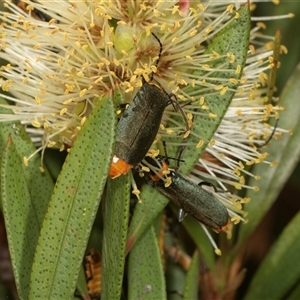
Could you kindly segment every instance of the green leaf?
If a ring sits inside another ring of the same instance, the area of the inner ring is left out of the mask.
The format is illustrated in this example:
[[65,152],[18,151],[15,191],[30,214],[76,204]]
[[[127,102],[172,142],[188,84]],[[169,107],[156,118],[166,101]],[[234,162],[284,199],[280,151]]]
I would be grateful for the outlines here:
[[[250,13],[248,5],[244,5],[237,12],[239,18],[234,16],[218,34],[213,39],[203,54],[210,54],[217,53],[221,56],[212,60],[208,60],[207,64],[209,67],[206,71],[202,70],[197,70],[193,73],[200,78],[204,78],[208,84],[203,86],[197,85],[194,87],[188,86],[184,91],[197,99],[203,96],[206,106],[209,110],[200,108],[197,100],[190,110],[194,115],[192,133],[185,139],[185,143],[192,146],[185,147],[181,157],[185,161],[180,167],[180,172],[185,175],[189,174],[204,150],[213,137],[227,110],[236,91],[238,84],[229,82],[229,78],[240,79],[246,61],[250,34]],[[215,86],[224,85],[225,81],[228,89],[224,95],[219,91],[215,90]],[[230,62],[230,58],[226,55],[230,52],[234,54],[235,58],[235,62]],[[191,145],[197,145],[201,139],[204,144],[199,148]],[[241,72],[235,72],[239,66]],[[176,155],[174,152],[169,154]]]
[[167,291],[168,295],[168,300],[182,300],[182,294],[183,294],[186,277],[186,272],[180,265],[173,261],[169,260],[167,260],[166,273]]
[[87,280],[84,267],[81,264],[78,277],[76,285],[76,293],[79,294],[84,298],[84,296],[88,295]]
[[[185,228],[194,241],[198,248],[201,252],[206,262],[210,268],[213,268],[214,263],[215,259],[215,254],[214,249],[208,237],[204,231],[201,225],[197,220],[190,216],[188,216],[184,219],[183,224]],[[225,233],[221,233],[219,234],[223,234]]]
[[[54,184],[46,168],[42,174],[39,169],[41,163],[39,154],[30,159],[27,168],[21,160],[25,155],[27,157],[36,151],[36,149],[20,122],[2,122],[0,128],[0,152],[7,155],[6,159],[15,160],[14,168],[1,168],[2,193],[7,194],[3,200],[3,211],[6,222],[8,239],[10,240],[10,254],[13,265],[19,297],[28,298],[29,278],[32,263],[39,232],[47,209],[49,200],[53,190]],[[7,107],[0,107],[0,113],[3,118],[6,114],[8,121],[13,113],[6,101],[0,98],[0,104]],[[8,191],[14,185],[13,180],[22,180],[24,187],[18,190]],[[6,147],[8,136],[13,140],[13,145],[8,145],[12,150],[8,155]],[[16,197],[14,195],[20,192],[25,194],[21,196],[22,201],[15,201]],[[10,180],[11,185],[7,185],[7,177],[16,178]]]
[[300,117],[299,100],[300,88],[299,84],[300,76],[300,64],[297,68],[289,80],[281,96],[280,105],[284,106],[287,110],[280,114],[279,127],[294,131],[293,135],[286,134],[277,140],[272,140],[271,145],[267,148],[268,156],[268,161],[277,161],[278,165],[274,167],[262,164],[258,164],[252,169],[252,173],[261,177],[262,181],[255,181],[252,177],[249,181],[248,185],[253,186],[255,185],[259,187],[259,191],[255,192],[249,189],[245,197],[251,197],[251,202],[246,206],[249,222],[241,227],[239,238],[239,243],[243,243],[251,234],[274,202],[298,162],[300,154]]
[[35,249],[40,229],[33,205],[30,197],[22,164],[12,140],[11,136],[9,136],[7,146],[3,154],[1,169],[1,191],[3,210],[8,241],[10,251],[13,270],[18,294],[21,299],[28,299],[30,273]]
[[67,158],[56,184],[43,225],[39,239],[32,269],[29,299],[69,299],[74,292],[79,270],[88,239],[106,181],[108,171],[111,161],[115,130],[115,114],[111,97],[104,97],[95,108],[80,132]]
[[183,299],[189,300],[192,299],[198,299],[198,295],[199,275],[200,270],[199,265],[200,264],[199,257],[199,252],[195,250],[187,275],[185,285],[184,295]]
[[[215,257],[214,249],[208,237],[204,231],[199,221],[198,221],[194,218],[188,215],[189,216],[186,216],[182,222],[185,228],[189,235],[197,246],[204,258],[208,266],[212,269],[214,265]],[[178,215],[178,210],[175,205],[171,204],[172,209],[176,215],[177,213]]]
[[265,258],[251,283],[245,298],[245,300],[268,299],[285,299],[285,294],[300,280],[300,268],[298,267],[300,248],[300,212],[292,220],[284,230]]
[[[20,163],[22,167],[25,178],[32,203],[32,207],[34,214],[37,219],[39,226],[42,224],[54,186],[53,180],[45,167],[43,173],[40,172],[39,168],[41,164],[41,160],[40,155],[36,155],[29,160],[29,165],[26,167],[21,161]],[[9,135],[11,135],[14,144],[19,157],[21,158],[29,156],[36,151],[36,149],[25,130],[23,125],[18,122],[2,122],[0,128],[0,152],[3,153]],[[0,107],[0,112],[1,116],[7,115],[9,121],[9,116],[13,114],[12,110],[8,108]],[[0,104],[9,106],[6,101],[0,98]]]
[[296,300],[300,299],[300,284],[298,280],[298,284],[294,287],[292,291],[286,298],[288,300]]
[[131,180],[130,174],[119,177],[113,180],[109,178],[108,180],[105,203],[104,215],[104,226],[102,256],[102,286],[101,299],[120,299],[121,295],[125,260],[125,249],[128,227]]
[[137,242],[132,249],[129,254],[128,277],[128,299],[141,299],[145,300],[162,299],[166,299],[166,287],[158,244],[155,234],[154,228],[150,227]]
[[154,188],[148,185],[144,185],[141,190],[140,196],[143,203],[137,203],[135,208],[128,232],[128,237],[126,249],[126,253],[128,253],[134,244],[147,228],[149,228],[152,223],[155,219],[168,203],[170,201],[166,197],[162,195]]

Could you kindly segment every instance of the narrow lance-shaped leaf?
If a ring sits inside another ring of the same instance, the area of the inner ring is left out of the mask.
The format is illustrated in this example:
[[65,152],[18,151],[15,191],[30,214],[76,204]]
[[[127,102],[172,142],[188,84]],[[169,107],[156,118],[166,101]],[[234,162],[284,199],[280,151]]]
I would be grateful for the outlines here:
[[[41,161],[40,155],[36,155],[30,159],[26,167],[23,162],[20,162],[23,170],[31,200],[32,205],[31,209],[35,212],[35,217],[37,218],[38,226],[41,226],[43,220],[46,212],[47,208],[54,186],[53,180],[52,180],[46,167],[45,166],[43,172],[40,171]],[[1,123],[0,130],[0,153],[3,153],[7,141],[8,135],[11,135],[14,144],[19,157],[23,160],[23,157],[27,157],[36,151],[36,149],[25,130],[24,126],[19,123],[21,122],[7,122]],[[14,114],[7,102],[0,97],[0,104],[7,105],[8,108],[0,107],[0,116]]]
[[111,97],[104,97],[95,108],[80,132],[67,158],[56,184],[43,225],[39,239],[32,269],[29,299],[36,299],[50,298],[55,299],[69,299],[74,292],[82,259],[90,232],[99,204],[101,194],[104,188],[111,160],[115,128],[115,117],[114,108]]
[[157,240],[154,229],[152,225],[143,235],[134,246],[129,255],[128,278],[128,299],[142,299],[146,300],[159,299],[166,299],[166,288],[161,259]]
[[287,292],[299,281],[300,275],[299,261],[300,243],[300,213],[298,213],[285,229],[277,241],[272,247],[269,253],[264,259],[250,285],[245,300],[258,299],[284,299]]
[[[39,168],[41,164],[40,156],[36,155],[29,161],[29,165],[25,166],[21,160],[24,156],[28,156],[36,151],[36,149],[25,130],[24,126],[17,122],[6,122],[1,124],[0,129],[0,152],[3,153],[9,134],[14,143],[9,147],[15,149],[10,152],[10,160],[15,155],[19,158],[15,160],[14,168],[2,169],[2,176],[12,176],[16,182],[19,178],[25,187],[17,189],[12,185],[13,181],[9,180],[9,185],[5,188],[7,197],[4,199],[2,194],[0,201],[3,202],[3,210],[6,221],[6,229],[9,241],[10,255],[14,271],[17,289],[20,298],[28,299],[29,279],[36,245],[39,233],[53,189],[54,183],[45,167],[43,174]],[[14,114],[6,101],[0,98],[0,103],[8,108],[0,107],[0,114]],[[16,201],[15,193],[20,193],[21,201]],[[13,191],[8,191],[7,187],[13,188]],[[5,186],[7,180],[3,183]]]
[[6,230],[14,274],[19,297],[22,299],[28,299],[30,273],[32,265],[35,249],[39,234],[40,229],[33,205],[30,197],[22,164],[12,140],[11,136],[9,136],[8,142],[3,154],[1,169],[1,193]]
[[120,299],[122,289],[122,285],[125,261],[125,249],[128,227],[129,209],[131,185],[130,174],[114,179],[109,179],[107,185],[104,214],[104,226],[102,256],[102,286],[101,299]]
[[[222,120],[229,106],[238,86],[239,80],[241,78],[244,66],[246,61],[250,34],[250,13],[248,4],[240,8],[226,25],[213,39],[203,54],[211,54],[211,58],[207,63],[207,69],[203,68],[194,72],[200,79],[205,77],[205,82],[200,85],[190,86],[184,89],[185,92],[198,99],[204,96],[201,108],[197,100],[189,109],[194,116],[192,132],[183,142],[190,146],[184,148],[181,159],[185,162],[179,165],[181,174],[189,174],[192,169],[210,141]],[[177,155],[171,152],[171,156]]]
[[166,270],[166,278],[167,290],[168,300],[181,300],[183,299],[181,295],[183,294],[185,285],[186,277],[186,270],[183,269],[182,264],[181,266],[178,262],[170,261],[171,260],[167,261]]
[[88,295],[87,280],[86,275],[86,271],[83,265],[80,268],[78,277],[76,285],[76,290],[75,295],[77,292],[78,296],[80,294],[83,298],[87,296]]
[[199,222],[194,218],[190,216],[188,216],[182,221],[183,225],[187,231],[194,241],[198,248],[201,252],[207,264],[210,268],[213,268],[215,260],[215,255],[213,247],[211,243]]
[[300,284],[298,281],[298,283],[289,294],[287,298],[285,299],[290,300],[296,300],[300,299]]
[[144,185],[141,190],[141,194],[140,195],[142,203],[137,203],[134,212],[130,225],[128,232],[128,238],[127,242],[126,251],[128,253],[134,244],[148,227],[152,224],[153,221],[159,214],[168,203],[170,201],[166,197],[162,195],[156,190],[152,186]]
[[187,300],[192,299],[197,299],[198,297],[198,292],[199,274],[200,270],[199,265],[200,264],[199,259],[199,252],[195,250],[187,275],[185,285],[184,296],[183,298]]

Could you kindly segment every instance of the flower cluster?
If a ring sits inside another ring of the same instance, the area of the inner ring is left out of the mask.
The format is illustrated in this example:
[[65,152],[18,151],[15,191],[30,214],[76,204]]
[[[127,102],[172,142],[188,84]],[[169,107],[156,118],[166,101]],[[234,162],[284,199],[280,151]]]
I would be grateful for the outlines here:
[[[222,85],[208,89],[209,71],[205,78],[197,78],[193,70],[208,69],[207,64],[211,59],[211,54],[205,54],[206,47],[227,24],[240,5],[238,0],[232,4],[216,1],[146,1],[38,1],[14,2],[4,1],[9,12],[1,12],[0,55],[7,63],[2,66],[0,84],[4,92],[9,92],[11,96],[3,95],[3,97],[15,103],[13,107],[14,114],[0,114],[0,121],[20,121],[25,125],[39,147],[37,153],[49,146],[62,150],[70,148],[78,132],[93,109],[96,100],[118,91],[122,97],[116,99],[117,104],[129,103],[145,81],[155,80],[169,93],[176,96],[190,122],[192,123],[191,102],[198,101],[201,108],[205,110],[205,97],[216,91],[221,95],[227,92],[227,86],[233,78],[227,78]],[[274,164],[266,161],[267,154],[260,148],[270,136],[277,139],[285,130],[268,125],[269,118],[278,119],[281,106],[272,105],[272,96],[267,98],[268,80],[267,72],[273,67],[277,67],[272,56],[273,52],[269,45],[271,37],[259,34],[262,22],[251,30],[249,48],[245,67],[229,109],[191,174],[191,179],[212,179],[225,191],[230,185],[237,189],[246,188],[256,189],[245,184],[245,176],[254,176],[244,166],[262,162]],[[166,139],[184,129],[177,121],[179,113],[170,108],[166,110],[164,117],[164,125],[159,133],[160,139]],[[249,200],[222,193],[217,196],[229,209],[233,221],[238,222],[242,213],[241,204]],[[207,88],[207,94],[197,94],[197,91],[188,92],[183,88],[198,85]],[[234,54],[228,53],[229,59],[234,60]],[[157,39],[150,33],[155,33]]]

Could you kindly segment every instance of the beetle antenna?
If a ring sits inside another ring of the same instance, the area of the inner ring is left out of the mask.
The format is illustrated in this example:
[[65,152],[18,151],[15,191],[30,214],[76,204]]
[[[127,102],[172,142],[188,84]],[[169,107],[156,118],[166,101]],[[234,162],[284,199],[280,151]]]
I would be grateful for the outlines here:
[[[157,36],[152,32],[152,34],[156,40],[157,40],[160,46],[160,50],[158,56],[158,58],[155,64],[156,69],[157,67],[161,57],[163,47],[161,42]],[[153,79],[153,75],[154,75],[152,71],[151,80],[152,81]]]
[[267,140],[261,145],[258,147],[260,148],[264,147],[266,145],[270,142],[274,135],[276,131],[278,125],[279,119],[277,119],[274,126],[271,134]]
[[177,162],[177,166],[179,166],[179,162],[183,162],[185,161],[179,158],[181,157],[176,158],[168,156],[167,150],[166,141],[162,141],[164,152],[165,155],[164,155],[166,163],[169,165],[169,159],[174,160],[178,161]]

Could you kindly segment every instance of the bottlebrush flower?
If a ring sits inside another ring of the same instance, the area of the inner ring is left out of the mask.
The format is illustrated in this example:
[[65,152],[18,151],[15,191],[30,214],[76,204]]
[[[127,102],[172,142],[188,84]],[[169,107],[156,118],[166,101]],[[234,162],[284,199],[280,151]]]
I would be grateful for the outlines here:
[[[210,70],[209,62],[218,59],[218,53],[212,55],[205,52],[206,48],[227,25],[232,17],[239,18],[236,8],[242,3],[236,0],[232,4],[214,1],[200,3],[193,1],[84,1],[26,1],[17,5],[5,0],[9,12],[1,12],[0,57],[8,62],[2,66],[0,83],[3,91],[11,94],[2,96],[16,105],[12,106],[1,105],[13,109],[14,114],[0,114],[0,121],[22,121],[39,146],[36,152],[52,147],[62,150],[70,148],[78,133],[99,99],[109,94],[121,93],[121,103],[129,103],[145,81],[155,80],[169,93],[175,95],[192,125],[196,100],[200,109],[210,117],[214,117],[205,103],[206,97],[216,92],[221,96],[227,93],[230,84],[235,84],[237,88],[230,106],[212,139],[204,142],[208,146],[191,173],[191,178],[197,180],[213,179],[225,191],[230,185],[237,189],[250,188],[245,181],[245,176],[255,176],[244,168],[248,164],[266,162],[267,154],[258,148],[273,134],[274,127],[267,124],[269,118],[278,119],[281,107],[267,102],[266,95],[268,72],[274,64],[272,60],[272,49],[265,47],[272,37],[258,35],[259,25],[250,31],[250,43],[245,68],[236,71],[241,73],[241,79],[234,79],[230,76],[221,78],[222,85],[212,84],[211,72],[233,72],[217,66],[215,70]],[[182,116],[171,107],[165,111],[162,128],[157,137],[167,141],[175,149],[170,139],[184,129],[183,123],[176,121]],[[243,213],[241,203],[249,201],[227,193],[217,195],[229,210],[233,221],[237,223]],[[176,146],[196,147],[197,143],[185,144],[184,138]],[[285,131],[278,126],[272,138],[276,138]],[[198,76],[193,70],[207,70],[206,76]],[[227,52],[228,60],[235,61],[235,54]],[[150,33],[155,33],[162,45],[162,52],[160,56],[160,44]],[[37,153],[31,153],[26,160]],[[196,85],[202,89],[192,89]]]

